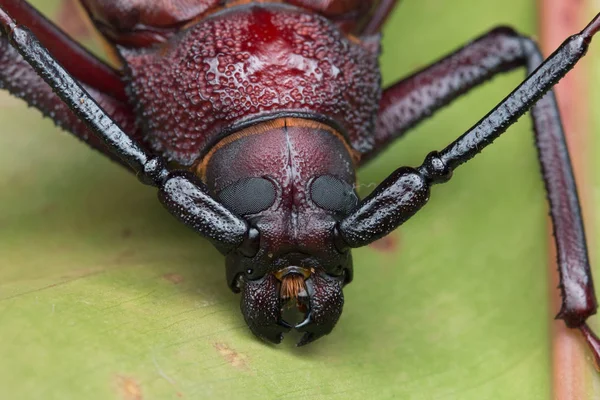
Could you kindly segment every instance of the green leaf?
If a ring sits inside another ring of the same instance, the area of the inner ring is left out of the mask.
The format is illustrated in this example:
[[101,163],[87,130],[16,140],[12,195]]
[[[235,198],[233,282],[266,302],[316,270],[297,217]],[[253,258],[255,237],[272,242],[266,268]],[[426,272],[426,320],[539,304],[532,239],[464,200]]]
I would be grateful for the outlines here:
[[[2,398],[39,399],[299,398],[356,399],[368,398],[545,399],[550,397],[550,349],[547,277],[547,208],[528,119],[518,123],[488,150],[458,171],[450,183],[435,188],[428,206],[383,243],[355,251],[355,281],[345,289],[346,304],[342,318],[332,334],[304,348],[295,348],[291,338],[278,347],[265,344],[252,337],[239,311],[239,298],[226,287],[223,258],[206,242],[172,218],[157,202],[155,191],[139,184],[135,178],[42,118],[20,102],[2,94],[0,104],[0,388]],[[528,34],[534,33],[535,3],[520,0],[464,1],[404,0],[384,30],[382,69],[386,85],[425,65],[499,24],[509,24]],[[523,72],[515,72],[477,90],[419,127],[360,173],[363,195],[400,165],[418,165],[430,150],[442,148],[478,120],[522,79]],[[52,18],[58,1],[36,0]]]

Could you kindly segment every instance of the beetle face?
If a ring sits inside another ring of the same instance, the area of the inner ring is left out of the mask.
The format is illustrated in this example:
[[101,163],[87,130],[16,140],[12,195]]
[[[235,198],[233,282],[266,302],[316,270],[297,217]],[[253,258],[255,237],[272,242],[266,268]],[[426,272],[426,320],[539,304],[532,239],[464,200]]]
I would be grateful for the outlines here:
[[[351,280],[352,265],[350,251],[339,251],[335,244],[337,219],[350,210],[357,202],[357,198],[351,186],[330,175],[323,175],[308,182],[307,194],[311,197],[310,205],[298,208],[270,205],[279,200],[275,194],[278,183],[262,178],[244,178],[220,192],[220,200],[232,209],[252,209],[254,213],[247,219],[259,232],[259,250],[252,258],[237,251],[229,254],[226,260],[228,280],[233,290],[242,292],[241,309],[245,319],[252,331],[260,338],[277,343],[281,341],[284,332],[294,327],[305,334],[298,344],[303,345],[331,332],[342,312],[343,301],[342,286]],[[282,316],[286,308],[294,308],[303,315],[298,325]],[[258,208],[268,206],[267,210],[255,212]]]
[[[260,279],[241,282],[242,292],[241,310],[248,325],[254,334],[261,338],[278,344],[283,339],[283,333],[294,327],[305,334],[297,344],[301,346],[307,344],[331,332],[341,315],[344,300],[342,290],[346,278],[343,274],[339,276],[332,276],[320,269],[298,267],[292,266],[273,273],[269,273]],[[288,306],[295,307],[304,315],[301,322],[295,326],[282,317],[283,308]]]
[[[243,218],[258,232],[255,251],[236,250],[226,255],[227,280],[232,290],[242,293],[241,308],[248,325],[257,336],[272,342],[280,342],[284,332],[294,327],[306,333],[299,344],[306,344],[330,332],[341,315],[343,300],[342,287],[352,278],[352,264],[350,252],[336,247],[338,222],[359,203],[353,186],[354,174],[351,156],[340,137],[329,127],[308,120],[286,118],[262,124],[247,131],[242,131],[207,155],[201,169],[200,174],[217,199],[229,209]],[[298,325],[282,316],[283,310],[292,307],[302,315]],[[341,154],[340,159],[332,159],[331,154]]]
[[[325,264],[316,257],[307,254],[289,253],[272,259],[261,249],[255,257],[248,258],[236,253],[227,257],[227,267],[228,275],[245,267],[250,267],[247,271],[236,274],[232,283],[234,291],[241,291],[241,310],[248,325],[254,334],[265,340],[278,343],[282,340],[283,334],[293,328],[305,333],[298,345],[303,345],[331,332],[342,312],[343,302],[342,287],[352,279],[352,265],[350,253],[340,254],[339,263]],[[253,279],[252,275],[255,271],[252,267],[259,269],[272,269],[275,264],[281,268],[273,269],[259,277]],[[290,310],[294,310],[301,315],[299,323],[285,319],[291,315]],[[264,260],[265,255],[268,260]]]
[[[352,279],[352,263],[350,251],[340,252],[335,245],[335,232],[336,220],[331,213],[324,212],[319,217],[299,218],[299,222],[308,228],[301,245],[283,247],[278,235],[283,224],[276,225],[278,215],[267,213],[253,218],[255,225],[260,233],[260,248],[254,257],[248,257],[238,252],[229,253],[226,260],[227,272],[230,285],[234,291],[241,291],[241,309],[245,319],[253,333],[261,338],[279,344],[284,333],[294,327],[305,334],[298,344],[303,345],[331,332],[342,312],[343,302],[342,287]],[[286,309],[294,309],[301,314],[300,322],[296,324],[291,320],[286,320]],[[311,232],[316,236],[309,238]]]

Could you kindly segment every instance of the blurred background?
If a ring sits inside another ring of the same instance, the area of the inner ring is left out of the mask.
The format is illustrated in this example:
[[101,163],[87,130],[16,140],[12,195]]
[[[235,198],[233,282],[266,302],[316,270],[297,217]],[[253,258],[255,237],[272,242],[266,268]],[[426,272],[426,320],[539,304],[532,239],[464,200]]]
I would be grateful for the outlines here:
[[[169,216],[156,200],[155,191],[139,184],[134,177],[59,129],[20,101],[0,92],[0,368],[0,397],[25,399],[314,398],[501,399],[598,398],[600,382],[589,355],[576,337],[551,321],[557,309],[550,303],[550,259],[546,206],[529,118],[524,118],[490,148],[459,170],[450,183],[434,188],[429,206],[383,241],[355,252],[355,281],[345,289],[345,312],[332,334],[307,347],[296,350],[291,339],[278,346],[265,345],[252,337],[239,311],[239,297],[227,289],[222,257],[206,242]],[[385,86],[432,62],[498,25],[509,25],[526,34],[543,39],[546,53],[585,24],[600,8],[598,1],[468,0],[402,0],[383,30],[382,72]],[[523,70],[498,77],[421,125],[359,173],[362,195],[400,165],[419,165],[429,151],[442,148],[483,116],[523,79]],[[560,93],[573,140],[572,157],[577,164],[595,273],[599,276],[596,235],[599,180],[597,176],[600,126],[597,89],[600,85],[600,44],[593,43],[585,65],[578,67]],[[87,23],[82,23],[72,0],[32,0],[36,7],[102,57],[102,45]]]

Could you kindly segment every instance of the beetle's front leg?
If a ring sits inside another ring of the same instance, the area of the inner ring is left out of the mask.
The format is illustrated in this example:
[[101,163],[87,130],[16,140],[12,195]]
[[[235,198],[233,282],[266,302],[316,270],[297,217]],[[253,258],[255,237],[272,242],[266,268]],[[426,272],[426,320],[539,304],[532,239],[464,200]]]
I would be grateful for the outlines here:
[[97,58],[80,45],[67,36],[63,31],[41,14],[25,0],[0,0],[0,5],[18,24],[27,26],[59,63],[67,68],[70,74],[79,81],[118,100],[123,102],[127,100],[124,83],[121,79],[121,74]]
[[[124,85],[114,71],[80,48],[53,25],[36,12],[32,7],[22,0],[14,1],[0,0],[0,9],[16,9],[20,17],[33,25],[37,31],[45,35],[45,42],[53,44],[51,47],[60,49],[58,60],[70,73],[74,72],[81,76],[86,76],[88,81],[95,80],[96,89],[79,81],[96,102],[132,137],[139,140],[143,137],[141,131],[137,126],[134,113],[129,105],[110,94],[115,91],[109,78],[102,78],[103,74],[116,79],[121,90]],[[9,42],[9,38],[0,32],[0,89],[5,89],[39,110],[46,116],[52,119],[54,123],[79,138],[92,147],[128,168],[129,167],[107,149],[103,142],[89,132],[87,127],[54,92],[51,88]],[[90,60],[82,60],[87,56]]]
[[562,306],[557,318],[563,319],[568,327],[580,329],[593,352],[597,362],[600,366],[600,341],[585,323],[587,318],[596,313],[597,303],[588,259],[586,241],[576,185],[554,94],[550,92],[544,96],[576,63],[585,53],[593,35],[600,31],[600,14],[582,32],[567,39],[555,53],[542,63],[542,57],[536,45],[530,40],[522,39],[522,51],[527,55],[527,67],[531,75],[504,100],[467,132],[440,152],[432,152],[418,169],[402,168],[397,170],[360,204],[358,208],[338,224],[342,246],[356,247],[363,246],[387,234],[412,216],[428,201],[430,185],[447,182],[451,177],[453,170],[479,153],[535,104],[532,111],[537,146],[550,206],[558,255]]
[[156,156],[144,148],[125,132],[120,127],[94,100],[70,74],[51,56],[30,31],[18,25],[0,6],[0,30],[23,58],[52,89],[96,139],[104,143],[108,152],[129,166],[143,183],[159,188],[159,196],[163,204],[170,212],[201,235],[211,240],[225,253],[236,249],[244,254],[252,254],[258,242],[258,232],[210,196],[203,183],[191,173],[184,171],[172,171],[161,157]]
[[507,27],[498,27],[485,34],[427,67],[385,89],[382,96],[372,150],[362,155],[361,162],[366,162],[374,157],[394,141],[402,137],[414,127],[456,99],[495,76],[530,64],[535,57],[535,51],[531,51],[530,40]]

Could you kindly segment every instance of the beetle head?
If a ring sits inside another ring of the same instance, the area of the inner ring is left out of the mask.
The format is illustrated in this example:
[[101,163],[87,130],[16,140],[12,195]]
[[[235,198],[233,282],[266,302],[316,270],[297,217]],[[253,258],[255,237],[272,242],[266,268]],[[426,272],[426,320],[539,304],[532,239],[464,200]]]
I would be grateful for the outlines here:
[[[277,343],[281,341],[284,332],[294,328],[305,333],[298,345],[307,344],[331,332],[342,312],[343,302],[342,287],[352,279],[352,260],[350,251],[341,249],[337,244],[337,221],[357,200],[352,187],[339,181],[339,190],[335,190],[335,179],[325,175],[308,181],[307,194],[311,196],[311,205],[300,207],[293,213],[289,207],[274,206],[246,218],[256,232],[254,238],[226,256],[226,267],[228,283],[235,292],[241,291],[241,309],[245,319],[253,333],[265,340]],[[266,184],[262,190],[257,191],[262,199],[269,198]],[[253,203],[249,194],[240,198],[244,204]],[[231,199],[222,199],[234,209]],[[298,324],[293,320],[299,318]],[[254,180],[258,186],[260,181]]]
[[[227,280],[233,291],[241,292],[241,310],[250,328],[260,338],[277,343],[281,341],[283,333],[294,328],[305,333],[299,344],[306,344],[330,332],[340,317],[343,305],[342,287],[352,279],[352,264],[350,252],[337,245],[337,223],[357,205],[358,201],[353,185],[355,177],[351,155],[339,134],[326,125],[307,120],[287,118],[261,124],[231,136],[206,156],[200,174],[217,199],[229,209],[246,220],[251,228],[246,240],[239,248],[226,254]],[[299,323],[295,323],[290,317],[289,308],[300,313]]]

